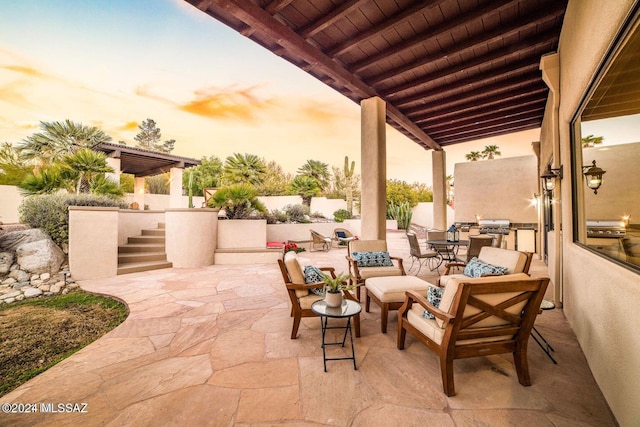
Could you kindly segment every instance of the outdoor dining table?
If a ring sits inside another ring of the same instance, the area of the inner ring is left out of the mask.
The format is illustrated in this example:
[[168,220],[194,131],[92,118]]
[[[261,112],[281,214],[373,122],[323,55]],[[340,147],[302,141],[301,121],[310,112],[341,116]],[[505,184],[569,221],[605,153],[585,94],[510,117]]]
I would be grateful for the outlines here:
[[460,246],[468,247],[470,241],[466,240],[451,241],[445,240],[426,240],[427,248],[433,248],[440,256],[442,261],[454,262],[457,260],[457,256]]

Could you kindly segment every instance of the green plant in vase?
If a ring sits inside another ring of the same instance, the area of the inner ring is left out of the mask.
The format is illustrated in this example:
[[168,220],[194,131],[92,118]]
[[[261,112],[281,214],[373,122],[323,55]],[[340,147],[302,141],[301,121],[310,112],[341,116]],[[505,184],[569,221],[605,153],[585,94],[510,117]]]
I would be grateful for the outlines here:
[[331,275],[323,274],[323,278],[325,294],[325,300],[328,307],[339,307],[342,303],[342,290],[352,290],[359,286],[358,284],[353,284],[349,283],[350,275],[342,273],[333,278]]

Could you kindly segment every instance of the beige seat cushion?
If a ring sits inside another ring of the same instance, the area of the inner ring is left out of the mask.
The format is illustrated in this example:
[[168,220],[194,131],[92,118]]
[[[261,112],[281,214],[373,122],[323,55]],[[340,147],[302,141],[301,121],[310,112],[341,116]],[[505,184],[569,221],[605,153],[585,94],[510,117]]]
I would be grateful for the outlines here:
[[383,266],[381,267],[365,267],[359,268],[360,277],[365,280],[374,277],[397,276],[401,276],[402,272],[399,267],[395,266]]
[[[295,284],[305,284],[304,275],[296,254],[295,252],[289,250],[284,256],[284,263],[292,283]],[[310,294],[308,290],[296,290],[296,296],[300,298]]]
[[524,253],[517,251],[486,246],[481,248],[481,250],[478,259],[484,262],[494,265],[508,268],[507,274],[523,273],[524,268],[528,257]]
[[440,277],[439,285],[442,287],[446,287],[446,286],[450,279],[455,278],[461,279],[462,278],[470,278],[461,273],[455,273],[457,274],[444,275]]
[[401,302],[405,300],[405,295],[406,291],[412,290],[417,292],[426,297],[429,283],[414,276],[398,276],[394,277],[374,277],[366,280],[365,285],[367,292],[372,294],[382,302]]
[[310,293],[305,296],[299,298],[301,309],[310,309],[312,304],[316,301],[323,299],[325,297]]

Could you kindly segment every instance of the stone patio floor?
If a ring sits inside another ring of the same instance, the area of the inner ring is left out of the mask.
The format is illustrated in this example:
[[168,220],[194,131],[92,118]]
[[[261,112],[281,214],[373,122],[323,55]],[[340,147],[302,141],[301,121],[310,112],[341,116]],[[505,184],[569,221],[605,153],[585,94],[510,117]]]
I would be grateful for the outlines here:
[[[292,320],[282,277],[276,264],[227,266],[217,265],[195,269],[167,269],[80,282],[82,289],[115,296],[128,303],[130,314],[125,322],[102,338],[0,399],[0,403],[55,403],[86,403],[86,413],[0,414],[0,426],[126,426],[155,425],[198,426],[263,426],[276,425],[309,426],[333,425],[338,426],[608,426],[616,424],[561,309],[544,311],[535,324],[555,349],[556,366],[531,339],[528,355],[533,386],[523,387],[518,383],[511,355],[491,356],[455,361],[454,373],[457,396],[448,399],[443,393],[437,357],[408,334],[405,351],[396,349],[397,312],[390,313],[388,334],[380,333],[380,309],[373,304],[370,313],[362,313],[362,336],[354,340],[358,371],[349,360],[328,362],[326,374],[323,368],[319,319],[303,319],[297,340],[290,340]],[[300,255],[316,266],[334,266],[338,272],[346,270],[345,249],[338,247],[326,252],[305,252]],[[389,252],[405,258],[405,267],[410,265],[407,240],[403,233],[388,232]],[[534,261],[531,275],[545,274],[546,268],[540,261]],[[419,276],[433,283],[438,275],[424,268]]]

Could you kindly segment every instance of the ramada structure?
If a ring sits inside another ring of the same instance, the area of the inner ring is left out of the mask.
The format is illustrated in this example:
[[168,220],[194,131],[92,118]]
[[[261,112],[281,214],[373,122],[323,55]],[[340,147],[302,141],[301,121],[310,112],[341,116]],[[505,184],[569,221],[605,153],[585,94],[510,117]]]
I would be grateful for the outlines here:
[[[627,205],[620,208],[618,222],[623,221],[629,236],[638,228],[638,174],[631,174],[624,188],[606,187],[615,170],[637,167],[638,156],[618,155],[614,164],[601,165],[607,172],[602,189],[595,196],[583,180],[583,166],[592,163],[592,153],[582,148],[581,137],[605,133],[604,122],[626,123],[637,139],[640,128],[640,51],[639,6],[636,0],[392,0],[184,0],[290,62],[362,105],[362,232],[364,239],[385,237],[385,124],[392,126],[432,153],[435,228],[446,227],[445,205],[446,149],[448,145],[526,129],[541,128],[540,141],[532,147],[538,156],[539,176],[549,169],[557,176],[555,188],[541,195],[547,208],[538,228],[544,232],[542,250],[555,291],[555,303],[561,304],[601,389],[620,425],[637,425],[640,421],[640,382],[635,380],[640,369],[639,334],[640,270],[629,252],[626,258],[617,257],[587,236],[587,226],[594,204],[616,204],[606,196],[620,190]],[[488,189],[477,197],[501,198]]]

